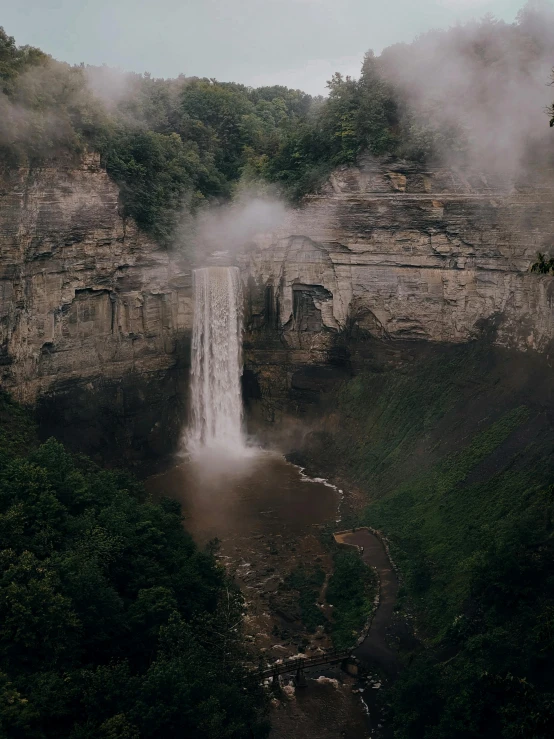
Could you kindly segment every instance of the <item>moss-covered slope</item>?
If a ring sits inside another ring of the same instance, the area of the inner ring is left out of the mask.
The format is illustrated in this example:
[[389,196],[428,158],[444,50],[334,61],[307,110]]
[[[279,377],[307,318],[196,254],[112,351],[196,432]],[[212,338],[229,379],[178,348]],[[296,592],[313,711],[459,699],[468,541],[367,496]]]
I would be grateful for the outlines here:
[[554,530],[552,522],[554,510],[554,438],[553,385],[547,360],[499,351],[483,341],[462,346],[428,349],[412,362],[387,373],[363,373],[345,384],[328,401],[329,410],[323,429],[311,435],[305,454],[310,464],[358,485],[366,494],[367,504],[359,514],[359,521],[385,531],[404,576],[403,598],[415,606],[419,631],[426,648],[419,654],[406,656],[406,668],[396,688],[393,703],[395,737],[547,737],[549,722],[553,722],[554,684],[548,666],[554,651]]

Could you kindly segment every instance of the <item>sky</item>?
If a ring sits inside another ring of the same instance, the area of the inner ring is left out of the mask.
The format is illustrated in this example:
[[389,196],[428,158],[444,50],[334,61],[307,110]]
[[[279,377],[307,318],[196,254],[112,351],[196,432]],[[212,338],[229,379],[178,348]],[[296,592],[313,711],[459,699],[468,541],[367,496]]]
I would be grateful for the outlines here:
[[364,53],[371,48],[378,54],[385,47],[397,42],[407,42],[428,29],[445,27],[490,13],[507,21],[513,21],[524,0],[0,0],[0,25],[21,44],[37,46],[57,59],[71,63],[104,64],[138,72],[148,72],[157,77],[174,77],[181,73],[256,86],[278,84],[301,89],[312,94],[325,94],[326,82],[335,71],[357,76]]

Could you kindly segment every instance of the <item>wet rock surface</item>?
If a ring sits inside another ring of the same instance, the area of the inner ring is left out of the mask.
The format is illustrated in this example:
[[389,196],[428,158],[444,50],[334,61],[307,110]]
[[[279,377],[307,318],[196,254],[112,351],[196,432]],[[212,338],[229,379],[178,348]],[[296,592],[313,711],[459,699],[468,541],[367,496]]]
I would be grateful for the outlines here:
[[[463,342],[489,331],[497,345],[549,353],[554,334],[552,311],[554,277],[527,272],[538,251],[550,251],[554,218],[554,191],[536,175],[533,182],[512,183],[399,161],[367,160],[353,168],[336,170],[321,193],[308,198],[275,233],[258,235],[235,257],[246,287],[246,314],[244,394],[257,411],[260,427],[286,414],[304,413],[317,405],[322,393],[364,367],[383,368],[409,360],[410,343]],[[44,398],[45,414],[54,433],[67,427],[66,443],[78,434],[84,442],[81,449],[121,457],[130,449],[137,458],[176,449],[179,423],[185,419],[192,320],[191,259],[163,249],[120,213],[118,188],[107,176],[96,155],[86,155],[79,163],[6,171],[0,178],[0,383],[19,400],[30,404]],[[86,424],[93,429],[87,442]]]
[[[43,399],[45,423],[53,431],[68,429],[64,442],[79,434],[81,451],[96,451],[101,440],[106,457],[131,453],[155,455],[173,449],[178,416],[183,417],[182,400],[177,406],[167,401],[178,393],[186,398],[190,328],[192,324],[191,269],[137,229],[133,222],[120,216],[119,190],[100,165],[98,155],[87,155],[78,164],[6,171],[0,178],[0,383],[24,404]],[[165,424],[165,443],[155,423]],[[140,406],[150,406],[143,414]]]
[[[554,336],[553,314],[554,277],[528,273],[539,251],[550,251],[554,218],[554,190],[537,175],[535,181],[517,183],[464,174],[438,167],[425,169],[408,162],[367,160],[354,167],[337,170],[321,193],[306,198],[303,207],[294,212],[279,231],[258,237],[239,258],[249,293],[244,363],[250,375],[251,398],[262,426],[283,416],[309,413],[326,389],[364,368],[383,370],[410,360],[411,344],[459,344],[487,335],[496,345],[518,350],[550,353]],[[315,370],[330,370],[327,379]]]

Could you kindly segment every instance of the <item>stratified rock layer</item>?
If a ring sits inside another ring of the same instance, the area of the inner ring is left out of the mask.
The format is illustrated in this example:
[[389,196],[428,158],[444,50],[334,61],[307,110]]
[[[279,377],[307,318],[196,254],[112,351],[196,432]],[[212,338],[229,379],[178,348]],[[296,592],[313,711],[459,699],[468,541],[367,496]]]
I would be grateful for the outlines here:
[[[104,433],[113,444],[113,424],[98,425],[98,411],[117,416],[122,429],[119,441],[122,447],[133,441],[135,421],[141,417],[140,437],[156,432],[156,420],[165,416],[157,401],[166,405],[167,397],[159,398],[159,386],[166,384],[165,396],[185,397],[179,390],[186,379],[188,337],[192,323],[192,312],[190,272],[170,260],[168,253],[138,231],[133,223],[121,217],[118,206],[119,190],[102,169],[97,156],[87,156],[77,168],[18,169],[5,175],[0,184],[0,315],[1,383],[20,401],[32,403],[40,397],[55,430],[71,435],[71,428],[80,423],[94,427],[99,447]],[[136,398],[130,404],[128,392],[121,398],[121,382],[124,377]],[[144,419],[150,417],[152,429],[144,429]],[[62,418],[53,411],[56,405],[64,409]]]
[[[518,350],[551,353],[554,325],[552,305],[554,277],[528,273],[538,251],[553,253],[554,189],[551,185],[510,185],[439,168],[427,170],[405,162],[367,162],[356,168],[337,170],[322,193],[308,198],[278,233],[260,236],[237,257],[247,289],[244,387],[248,398],[262,400],[264,421],[284,410],[296,411],[359,366],[382,366],[403,360],[416,344],[464,342],[489,330],[496,344]],[[67,441],[88,434],[91,448],[134,448],[139,456],[173,447],[184,417],[192,322],[191,265],[166,252],[120,215],[117,188],[92,154],[78,166],[11,171],[0,180],[0,378],[2,385],[23,402],[39,402],[44,425]]]
[[[338,170],[320,195],[309,197],[302,209],[295,212],[280,233],[259,238],[242,258],[242,267],[251,287],[250,323],[247,338],[247,368],[256,375],[262,394],[279,396],[305,382],[304,365],[339,365],[357,353],[362,338],[376,339],[393,349],[406,341],[465,342],[490,328],[499,346],[550,353],[554,336],[553,304],[554,278],[528,272],[539,251],[551,253],[554,240],[554,188],[550,185],[513,185],[438,168],[426,170],[406,162],[382,163],[368,160],[358,168]],[[279,343],[268,339],[270,327],[279,335]]]

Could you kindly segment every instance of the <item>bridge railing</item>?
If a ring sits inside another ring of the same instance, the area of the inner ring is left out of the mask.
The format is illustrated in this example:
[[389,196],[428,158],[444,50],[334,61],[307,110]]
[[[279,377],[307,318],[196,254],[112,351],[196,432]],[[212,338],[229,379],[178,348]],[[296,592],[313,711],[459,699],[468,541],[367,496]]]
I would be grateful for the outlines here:
[[340,650],[335,649],[327,651],[323,654],[311,657],[290,659],[266,668],[253,671],[253,677],[261,679],[265,679],[292,672],[302,671],[310,667],[339,662],[351,656],[351,650]]

